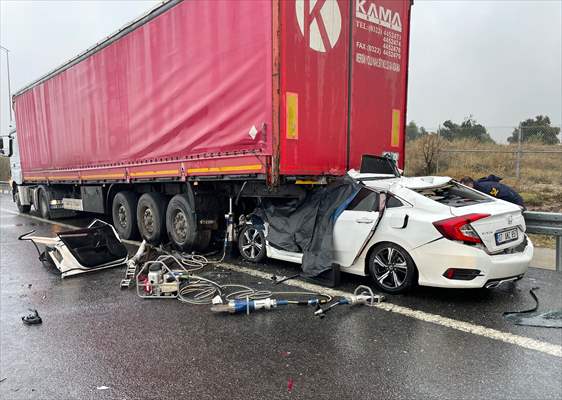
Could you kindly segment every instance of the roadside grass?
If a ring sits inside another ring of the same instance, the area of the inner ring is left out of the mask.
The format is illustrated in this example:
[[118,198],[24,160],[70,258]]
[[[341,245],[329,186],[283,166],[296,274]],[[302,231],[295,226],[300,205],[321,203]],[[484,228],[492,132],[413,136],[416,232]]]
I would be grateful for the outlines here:
[[2,157],[4,156],[0,157],[0,181],[4,181],[4,182],[9,180],[11,175],[10,172],[10,161],[8,157]]
[[556,241],[554,236],[538,235],[534,234],[530,234],[528,235],[532,242],[534,246],[534,247],[538,247],[555,249]]
[[[444,150],[449,149],[466,150],[466,152],[456,153],[441,152],[435,174],[460,179],[465,176],[470,176],[475,179],[492,174],[502,177],[502,182],[516,189],[520,194],[529,210],[552,212],[562,212],[562,154],[546,153],[539,153],[523,154],[521,158],[519,180],[515,177],[516,165],[516,155],[511,153],[501,153],[501,151],[513,151],[517,149],[517,145],[485,144],[468,140],[461,140],[450,142],[445,142]],[[420,139],[406,143],[406,157],[405,174],[410,175],[424,175],[424,163]],[[536,235],[531,235],[531,239],[536,246],[554,248],[555,240],[552,236]],[[522,151],[562,151],[562,145],[537,145],[522,145]],[[496,152],[485,153],[481,152],[470,152],[477,149],[495,150]]]

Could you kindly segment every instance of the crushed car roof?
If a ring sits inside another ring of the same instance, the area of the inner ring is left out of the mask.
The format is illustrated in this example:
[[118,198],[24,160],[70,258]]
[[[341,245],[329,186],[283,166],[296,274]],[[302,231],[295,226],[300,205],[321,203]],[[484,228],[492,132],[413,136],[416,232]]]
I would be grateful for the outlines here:
[[381,174],[362,174],[352,169],[348,174],[353,178],[361,182],[367,186],[382,189],[387,189],[395,185],[414,190],[420,190],[438,187],[445,185],[451,181],[451,177],[430,176],[416,177],[404,177],[404,176],[397,178],[391,175]]

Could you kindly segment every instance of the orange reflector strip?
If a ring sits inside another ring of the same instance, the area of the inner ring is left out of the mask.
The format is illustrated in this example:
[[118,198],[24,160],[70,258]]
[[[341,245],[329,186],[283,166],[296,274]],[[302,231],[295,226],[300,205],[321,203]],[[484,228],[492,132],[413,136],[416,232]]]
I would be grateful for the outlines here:
[[396,109],[392,109],[392,121],[391,142],[391,146],[396,147],[398,147],[400,143],[400,110]]

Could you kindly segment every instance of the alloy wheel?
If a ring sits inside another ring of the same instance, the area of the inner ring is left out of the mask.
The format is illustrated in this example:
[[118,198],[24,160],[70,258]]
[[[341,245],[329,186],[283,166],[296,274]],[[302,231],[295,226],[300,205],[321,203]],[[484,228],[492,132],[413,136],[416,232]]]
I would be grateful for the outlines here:
[[406,280],[408,273],[408,268],[406,258],[400,251],[393,247],[388,246],[379,249],[374,258],[374,265],[373,272],[375,278],[380,285],[388,289],[395,289],[401,286]]
[[250,227],[252,228],[247,228],[242,236],[242,241],[241,250],[246,258],[251,259],[255,259],[260,253],[264,245],[262,236],[256,228]]

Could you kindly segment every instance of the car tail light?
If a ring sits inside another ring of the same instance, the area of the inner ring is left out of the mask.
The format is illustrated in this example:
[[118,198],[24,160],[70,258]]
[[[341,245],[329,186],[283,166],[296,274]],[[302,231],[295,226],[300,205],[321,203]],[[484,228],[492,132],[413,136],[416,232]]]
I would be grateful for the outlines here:
[[446,238],[453,240],[462,241],[472,243],[483,243],[474,229],[469,225],[473,222],[490,216],[491,214],[475,213],[462,216],[450,218],[434,222],[433,224],[438,231]]

